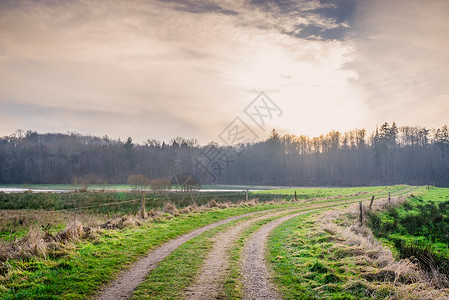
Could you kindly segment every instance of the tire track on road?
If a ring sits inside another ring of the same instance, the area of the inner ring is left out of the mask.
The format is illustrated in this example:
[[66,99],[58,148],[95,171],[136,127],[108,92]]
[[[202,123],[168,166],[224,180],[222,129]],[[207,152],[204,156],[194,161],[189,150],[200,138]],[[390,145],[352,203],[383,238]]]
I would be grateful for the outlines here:
[[230,257],[228,252],[229,250],[239,238],[243,231],[258,221],[275,217],[286,213],[298,211],[300,208],[292,209],[270,213],[237,223],[236,225],[214,237],[215,242],[212,249],[209,253],[196,277],[194,284],[187,288],[185,292],[186,299],[204,300],[209,299],[219,299],[220,294],[223,290],[223,284],[230,267]]
[[157,264],[165,258],[180,246],[186,242],[203,233],[218,226],[246,217],[267,212],[273,211],[273,209],[269,210],[259,211],[236,216],[232,217],[207,225],[169,241],[152,251],[145,257],[135,262],[131,267],[112,282],[97,295],[97,299],[102,300],[106,300],[127,299],[131,297],[132,293],[135,289],[144,279],[149,272],[157,266]]
[[266,245],[269,233],[275,228],[284,222],[295,217],[311,212],[319,210],[320,209],[314,209],[293,214],[282,217],[260,227],[260,229],[251,235],[246,244],[243,251],[243,265],[242,269],[243,277],[243,291],[244,299],[250,300],[263,299],[277,300],[282,299],[271,280],[271,277],[266,264],[265,255],[267,246]]

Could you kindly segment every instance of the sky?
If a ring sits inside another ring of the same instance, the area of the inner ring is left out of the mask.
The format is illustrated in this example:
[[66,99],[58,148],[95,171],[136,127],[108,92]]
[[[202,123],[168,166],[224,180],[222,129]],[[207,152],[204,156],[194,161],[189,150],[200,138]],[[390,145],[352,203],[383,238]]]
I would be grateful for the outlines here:
[[[395,121],[400,125],[418,125],[437,128],[449,123],[449,1],[445,0],[298,0],[247,1],[231,0],[160,0],[72,0],[0,0],[0,136],[12,134],[18,129],[42,132],[74,132],[125,139],[130,135],[136,143],[149,139],[168,140],[175,137],[196,138],[203,144],[213,141],[221,143],[224,131],[237,121],[258,138],[265,138],[273,128],[282,133],[315,136],[333,130],[345,131],[357,128],[375,129],[376,124]],[[250,111],[259,104],[261,91],[266,103],[274,109],[261,127]]]

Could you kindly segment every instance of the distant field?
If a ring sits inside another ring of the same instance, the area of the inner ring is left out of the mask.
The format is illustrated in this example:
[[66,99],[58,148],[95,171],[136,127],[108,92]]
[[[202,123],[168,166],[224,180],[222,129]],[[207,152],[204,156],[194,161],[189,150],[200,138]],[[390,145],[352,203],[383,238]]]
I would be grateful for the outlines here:
[[[135,213],[140,207],[141,192],[129,191],[130,186],[124,185],[109,186],[111,190],[91,192],[45,193],[34,193],[26,192],[7,194],[0,192],[0,209],[39,209],[55,211],[62,210],[88,210],[92,212],[111,215],[123,213]],[[295,191],[298,200],[308,200],[318,198],[341,198],[350,196],[355,198],[373,194],[386,195],[390,192],[394,194],[408,186],[397,185],[399,186],[381,187],[337,188],[298,188],[278,189],[248,192],[248,199],[257,198],[261,203],[275,199],[294,200]],[[170,191],[158,192],[146,191],[146,209],[161,208],[168,202],[172,203],[181,208],[192,204],[203,205],[213,199],[218,202],[227,202],[234,203],[246,200],[246,192],[237,189],[242,186],[222,186],[228,189],[221,191],[215,186],[210,186],[211,190],[183,192],[179,191]],[[55,189],[62,190],[67,185],[37,185],[26,187],[30,188]],[[112,192],[112,187],[120,188]]]
[[[124,190],[117,191],[89,192],[45,193],[34,193],[26,192],[6,194],[0,192],[0,240],[9,240],[25,236],[31,226],[45,226],[51,231],[61,230],[76,214],[81,221],[91,224],[93,219],[98,222],[125,215],[136,215],[141,207],[141,193]],[[260,204],[274,199],[292,201],[296,190],[298,201],[304,201],[329,202],[347,199],[360,199],[369,197],[374,194],[378,197],[387,196],[389,191],[393,194],[407,190],[408,186],[393,186],[387,187],[335,188],[310,188],[282,189],[248,192],[248,200],[257,199]],[[193,205],[205,205],[213,200],[219,203],[238,203],[246,200],[246,192],[232,192],[224,191],[204,192],[193,191],[191,192],[163,192],[157,193],[147,192],[145,196],[145,204],[146,210],[161,210],[168,203],[174,204],[179,209]],[[58,188],[64,185],[36,185],[45,188]]]
[[296,193],[298,199],[322,198],[325,197],[335,197],[351,195],[364,195],[373,193],[377,193],[381,192],[386,193],[390,192],[393,193],[402,189],[407,186],[401,185],[394,186],[389,186],[387,187],[383,186],[365,187],[337,188],[333,187],[327,188],[306,188],[302,187],[294,188],[276,189],[256,192],[253,194],[262,195],[266,194],[284,196],[288,195],[290,196]]

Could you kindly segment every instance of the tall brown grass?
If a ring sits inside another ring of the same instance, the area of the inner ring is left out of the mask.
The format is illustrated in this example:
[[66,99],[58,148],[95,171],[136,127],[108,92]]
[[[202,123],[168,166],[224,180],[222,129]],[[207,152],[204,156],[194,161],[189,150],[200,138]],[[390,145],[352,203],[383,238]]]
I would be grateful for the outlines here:
[[[374,291],[383,290],[387,287],[392,291],[388,299],[449,299],[449,282],[446,277],[436,271],[431,274],[419,268],[418,264],[408,259],[396,260],[391,250],[382,245],[374,236],[371,230],[367,227],[365,222],[360,225],[359,218],[359,204],[353,204],[344,209],[326,211],[318,216],[316,222],[320,230],[328,233],[333,244],[329,251],[336,253],[342,258],[350,258],[361,270],[360,276]],[[363,206],[364,219],[366,220],[366,214],[379,211],[400,205],[408,199],[401,197],[393,197],[390,202],[386,199],[377,199],[374,204],[371,212],[368,208],[368,204]]]
[[[10,230],[20,232],[27,229],[27,235],[7,241],[0,241],[0,274],[6,275],[7,271],[5,262],[9,259],[28,259],[34,257],[56,257],[69,255],[78,241],[88,239],[96,239],[103,230],[115,230],[130,227],[139,226],[146,222],[150,222],[182,214],[188,214],[226,208],[258,205],[258,199],[253,199],[233,204],[229,202],[218,202],[214,198],[206,204],[199,206],[195,203],[181,209],[177,208],[174,204],[167,202],[162,209],[151,209],[145,214],[145,219],[141,219],[139,215],[126,215],[110,219],[103,215],[80,212],[33,210],[6,210],[0,211],[0,230],[5,231]],[[51,228],[56,228],[62,224],[66,224],[63,229],[56,232],[51,232]],[[272,201],[268,204],[279,203],[279,201]]]

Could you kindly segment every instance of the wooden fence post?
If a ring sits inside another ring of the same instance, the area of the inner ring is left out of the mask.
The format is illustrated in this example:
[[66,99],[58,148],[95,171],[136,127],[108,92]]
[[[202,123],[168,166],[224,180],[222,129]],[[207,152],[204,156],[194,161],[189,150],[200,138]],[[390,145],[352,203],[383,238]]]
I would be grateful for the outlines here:
[[360,215],[359,217],[360,221],[360,225],[362,225],[363,219],[363,208],[361,200],[359,203]]
[[248,202],[248,190],[246,190],[246,202]]
[[391,194],[389,191],[388,199],[388,203],[391,203]]
[[294,195],[294,200],[297,201],[297,193],[295,190]]
[[145,191],[142,191],[141,208],[140,212],[140,216],[143,220],[144,219],[146,218],[145,203]]
[[372,207],[375,196],[372,196],[369,207],[370,210],[372,210]]

